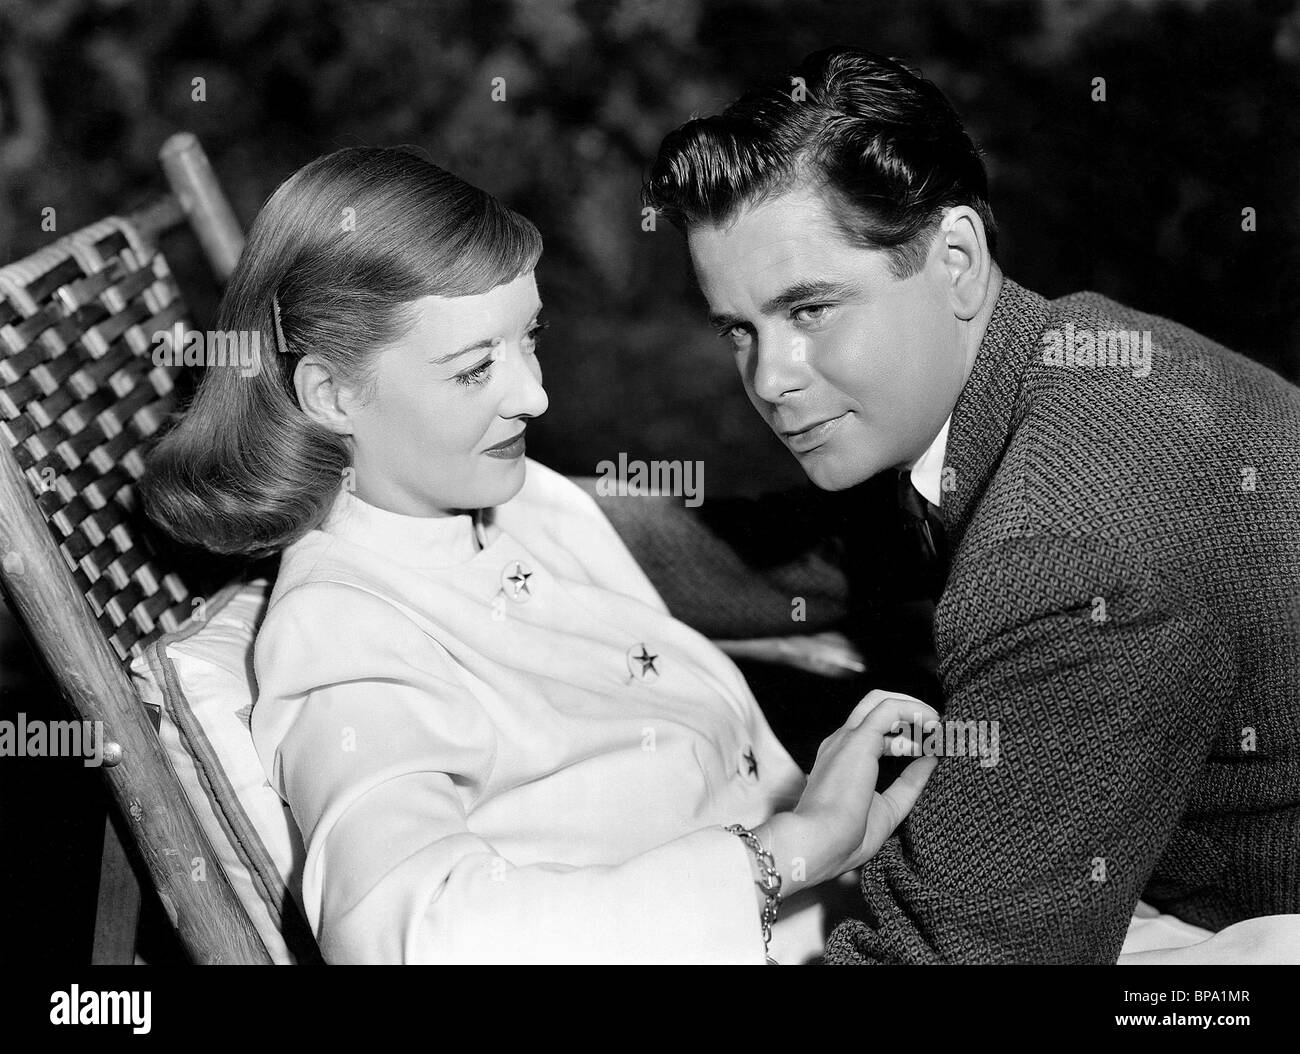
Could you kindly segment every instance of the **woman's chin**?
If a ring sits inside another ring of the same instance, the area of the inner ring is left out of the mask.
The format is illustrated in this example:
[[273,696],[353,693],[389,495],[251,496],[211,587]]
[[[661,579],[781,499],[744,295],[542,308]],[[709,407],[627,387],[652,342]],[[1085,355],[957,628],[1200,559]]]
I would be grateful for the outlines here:
[[515,496],[523,487],[526,476],[526,458],[520,457],[498,462],[492,474],[495,478],[486,486],[482,488],[475,503],[464,507],[488,508],[503,504]]

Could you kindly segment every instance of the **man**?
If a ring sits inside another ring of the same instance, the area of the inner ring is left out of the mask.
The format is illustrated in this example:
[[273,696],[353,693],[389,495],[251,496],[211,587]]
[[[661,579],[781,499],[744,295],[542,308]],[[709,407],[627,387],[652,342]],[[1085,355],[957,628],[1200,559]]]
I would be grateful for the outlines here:
[[1269,371],[1176,324],[1086,292],[1050,302],[1004,277],[996,261],[994,223],[979,154],[940,91],[896,62],[844,47],[812,55],[786,80],[748,93],[719,116],[693,120],[665,138],[647,184],[647,202],[686,231],[691,260],[720,336],[731,343],[749,399],[821,489],[840,492],[894,472],[927,567],[917,584],[938,597],[933,626],[946,721],[961,729],[997,730],[998,755],[945,757],[911,818],[863,871],[864,914],[835,930],[827,952],[832,962],[1115,962],[1138,898],[1212,931],[1251,916],[1300,911],[1300,391]]

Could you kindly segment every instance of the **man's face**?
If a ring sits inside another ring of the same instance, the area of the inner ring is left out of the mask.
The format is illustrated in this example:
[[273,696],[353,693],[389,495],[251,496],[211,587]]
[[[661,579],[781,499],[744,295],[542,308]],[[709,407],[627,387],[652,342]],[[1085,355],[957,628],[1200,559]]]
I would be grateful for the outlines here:
[[924,452],[954,407],[966,375],[959,320],[951,305],[943,239],[936,236],[926,263],[914,276],[894,278],[885,252],[855,247],[839,232],[819,191],[802,187],[744,209],[730,225],[692,227],[688,239],[693,264],[719,334],[734,346],[737,365],[752,404],[796,457],[814,484],[826,490],[846,489],[886,469],[909,464]]

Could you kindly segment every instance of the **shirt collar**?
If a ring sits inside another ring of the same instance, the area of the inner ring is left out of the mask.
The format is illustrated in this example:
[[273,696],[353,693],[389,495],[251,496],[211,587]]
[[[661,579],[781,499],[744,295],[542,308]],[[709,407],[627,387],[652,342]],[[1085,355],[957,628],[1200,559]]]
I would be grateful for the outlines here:
[[910,471],[911,483],[922,496],[932,505],[938,508],[941,504],[942,492],[941,480],[951,419],[951,414],[925,452],[912,465]]

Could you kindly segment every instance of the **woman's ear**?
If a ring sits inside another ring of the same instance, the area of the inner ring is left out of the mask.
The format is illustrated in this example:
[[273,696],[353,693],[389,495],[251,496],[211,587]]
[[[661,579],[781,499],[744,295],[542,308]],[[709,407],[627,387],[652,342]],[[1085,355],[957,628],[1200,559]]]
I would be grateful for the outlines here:
[[967,322],[976,316],[984,305],[990,290],[992,264],[983,223],[977,212],[969,206],[961,205],[947,209],[941,222],[941,234],[949,283],[949,297],[954,313]]
[[337,384],[327,365],[313,356],[305,356],[296,364],[293,380],[298,402],[304,413],[313,421],[341,435],[353,435],[353,424],[347,408],[352,404],[344,388]]

